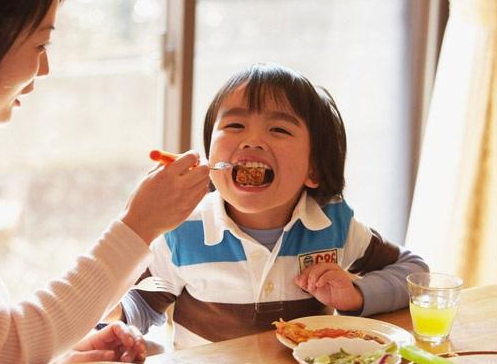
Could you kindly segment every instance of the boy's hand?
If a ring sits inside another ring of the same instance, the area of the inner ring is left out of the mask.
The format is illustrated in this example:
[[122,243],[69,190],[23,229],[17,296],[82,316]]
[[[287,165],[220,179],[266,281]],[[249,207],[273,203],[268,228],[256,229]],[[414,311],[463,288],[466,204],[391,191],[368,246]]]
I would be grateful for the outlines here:
[[311,294],[322,303],[330,307],[343,311],[356,311],[361,309],[363,305],[363,297],[359,290],[352,284],[352,280],[348,273],[343,270],[336,263],[321,263],[315,264],[308,267],[298,276],[293,280],[299,287]]
[[100,361],[109,361],[134,362],[143,361],[146,357],[146,344],[140,332],[134,326],[127,326],[121,322],[114,322],[99,331],[93,332],[88,335],[76,345],[73,349],[57,362],[61,364],[78,363]]

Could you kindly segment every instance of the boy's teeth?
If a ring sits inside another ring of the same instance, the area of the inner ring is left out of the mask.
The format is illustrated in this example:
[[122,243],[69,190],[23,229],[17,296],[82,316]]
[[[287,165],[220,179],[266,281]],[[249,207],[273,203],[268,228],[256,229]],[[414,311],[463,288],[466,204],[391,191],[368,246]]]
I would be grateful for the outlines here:
[[270,169],[272,168],[268,165],[261,162],[248,161],[239,163],[237,164],[239,165],[250,168],[259,168]]

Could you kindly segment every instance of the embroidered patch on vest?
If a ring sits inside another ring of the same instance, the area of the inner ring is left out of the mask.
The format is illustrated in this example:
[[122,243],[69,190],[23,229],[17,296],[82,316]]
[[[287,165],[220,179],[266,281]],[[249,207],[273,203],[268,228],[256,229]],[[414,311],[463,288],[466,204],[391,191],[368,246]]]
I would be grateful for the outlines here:
[[335,249],[324,250],[306,253],[298,255],[300,273],[304,270],[304,269],[313,264],[324,263],[338,263],[338,248],[333,248]]

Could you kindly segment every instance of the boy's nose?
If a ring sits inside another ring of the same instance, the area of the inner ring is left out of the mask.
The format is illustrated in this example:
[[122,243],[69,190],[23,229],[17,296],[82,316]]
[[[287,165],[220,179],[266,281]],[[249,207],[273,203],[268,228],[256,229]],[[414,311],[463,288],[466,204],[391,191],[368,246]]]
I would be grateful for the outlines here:
[[263,149],[263,147],[261,145],[253,143],[245,143],[242,145],[242,149],[256,148],[257,149]]
[[253,125],[247,128],[242,137],[240,145],[240,149],[246,149],[251,148],[256,149],[260,149],[262,150],[267,149],[267,142],[270,141],[266,139],[265,130],[262,128],[265,126]]

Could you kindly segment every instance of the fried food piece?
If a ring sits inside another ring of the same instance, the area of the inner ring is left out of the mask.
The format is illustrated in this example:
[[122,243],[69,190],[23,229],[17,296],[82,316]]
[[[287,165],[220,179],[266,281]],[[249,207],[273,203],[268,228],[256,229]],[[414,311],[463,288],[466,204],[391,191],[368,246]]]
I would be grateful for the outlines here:
[[260,186],[264,183],[265,173],[265,168],[253,167],[237,166],[236,169],[236,179],[235,179],[237,183],[245,185]]
[[381,344],[386,344],[385,340],[379,337],[363,331],[359,330],[336,328],[324,328],[313,330],[306,329],[306,325],[298,322],[287,322],[281,319],[272,323],[276,326],[277,333],[297,344],[307,341],[312,338],[322,338],[327,337],[334,338],[338,337],[357,338],[365,340],[373,340]]
[[306,329],[305,324],[296,322],[297,323],[291,323],[285,321],[281,319],[272,323],[277,327],[276,332],[288,339],[297,344],[303,342],[308,341],[312,336],[312,332]]

